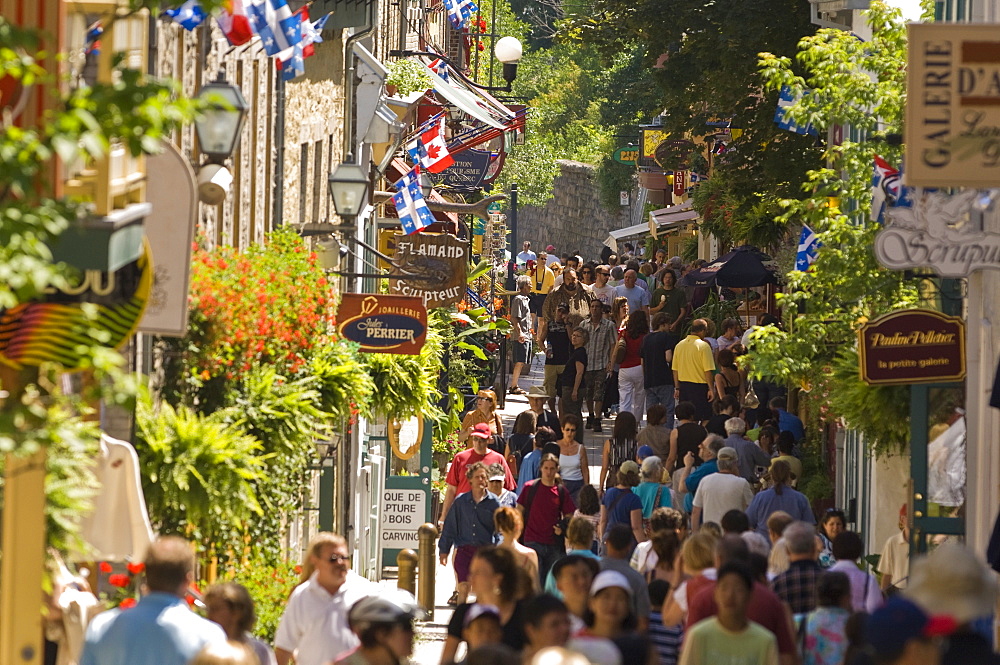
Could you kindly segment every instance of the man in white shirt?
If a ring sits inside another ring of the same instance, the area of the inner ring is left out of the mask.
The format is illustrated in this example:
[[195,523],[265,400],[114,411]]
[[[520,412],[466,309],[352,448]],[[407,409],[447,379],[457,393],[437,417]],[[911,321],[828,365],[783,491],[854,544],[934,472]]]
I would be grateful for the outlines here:
[[698,485],[693,502],[692,521],[692,528],[696,530],[705,522],[720,523],[723,515],[730,510],[746,511],[753,498],[752,486],[739,474],[738,454],[734,448],[724,447],[717,453],[718,473],[707,475]]
[[592,291],[598,300],[610,308],[612,306],[615,296],[615,287],[609,284],[611,273],[611,268],[607,265],[598,265],[595,270],[595,282],[592,287]]
[[578,273],[579,269],[579,262],[578,257],[570,256],[565,260],[565,266],[558,276],[556,276],[554,286],[557,287],[563,284],[565,273],[571,269]]
[[340,655],[357,646],[360,642],[348,625],[347,616],[352,605],[362,598],[379,593],[379,587],[351,571],[347,543],[343,537],[329,532],[320,532],[309,545],[308,564],[315,570],[310,577],[293,591],[278,626],[274,641],[278,665],[287,665],[294,658],[296,665],[325,665],[336,660]]
[[517,254],[516,258],[518,266],[525,266],[528,261],[536,261],[537,259],[535,252],[531,251],[531,243],[528,241],[523,241],[523,248],[521,252]]

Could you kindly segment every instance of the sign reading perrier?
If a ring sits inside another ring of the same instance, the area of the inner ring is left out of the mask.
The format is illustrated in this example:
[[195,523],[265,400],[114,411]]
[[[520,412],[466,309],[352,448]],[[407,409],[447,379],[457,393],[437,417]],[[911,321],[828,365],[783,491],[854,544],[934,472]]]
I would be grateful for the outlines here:
[[915,384],[961,381],[965,376],[965,327],[961,318],[948,316],[936,311],[921,309],[909,309],[887,314],[863,325],[858,332],[860,371],[861,379],[870,385]]

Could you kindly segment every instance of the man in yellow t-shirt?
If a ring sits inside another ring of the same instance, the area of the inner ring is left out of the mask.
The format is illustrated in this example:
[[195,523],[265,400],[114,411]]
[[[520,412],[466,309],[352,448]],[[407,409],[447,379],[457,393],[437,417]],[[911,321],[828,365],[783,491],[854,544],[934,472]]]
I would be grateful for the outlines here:
[[538,254],[538,259],[530,273],[532,286],[529,298],[530,310],[532,314],[532,329],[537,331],[537,318],[541,311],[546,296],[553,287],[555,280],[555,274],[547,264],[547,253],[541,250]]
[[690,334],[676,345],[673,353],[672,368],[677,402],[684,401],[691,402],[695,407],[695,420],[705,422],[712,416],[711,403],[715,398],[713,387],[715,364],[711,347],[704,339],[708,332],[708,323],[703,319],[697,319],[692,322]]

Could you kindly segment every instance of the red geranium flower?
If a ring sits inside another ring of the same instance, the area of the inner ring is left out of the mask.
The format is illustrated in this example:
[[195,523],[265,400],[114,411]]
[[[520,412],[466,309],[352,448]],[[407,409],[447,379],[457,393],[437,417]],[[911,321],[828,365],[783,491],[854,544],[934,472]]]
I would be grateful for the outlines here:
[[123,588],[128,586],[130,582],[130,576],[123,574],[113,574],[108,577],[108,582],[113,586]]
[[110,573],[113,569],[110,563],[106,562],[107,561],[103,561],[99,563],[99,571],[102,573]]
[[120,608],[125,609],[129,609],[136,606],[137,602],[135,598],[131,597],[123,599],[119,606]]
[[144,570],[144,563],[140,562],[129,562],[127,565],[127,569],[130,574],[135,575],[142,573]]

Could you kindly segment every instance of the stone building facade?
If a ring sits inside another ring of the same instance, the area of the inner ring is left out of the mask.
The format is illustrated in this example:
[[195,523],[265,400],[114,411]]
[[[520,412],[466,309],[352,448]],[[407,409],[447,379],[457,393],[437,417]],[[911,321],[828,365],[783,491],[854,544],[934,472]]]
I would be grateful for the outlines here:
[[554,196],[543,207],[527,206],[518,209],[518,246],[525,240],[530,241],[534,250],[542,249],[550,244],[556,247],[557,253],[578,252],[587,259],[598,257],[611,230],[624,227],[629,224],[627,208],[617,214],[610,213],[600,204],[598,186],[594,179],[595,166],[568,160],[559,160],[560,174],[556,177],[553,188]]

